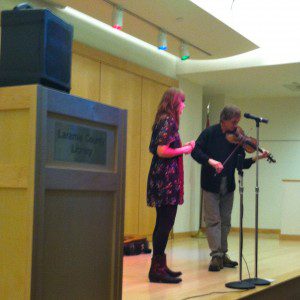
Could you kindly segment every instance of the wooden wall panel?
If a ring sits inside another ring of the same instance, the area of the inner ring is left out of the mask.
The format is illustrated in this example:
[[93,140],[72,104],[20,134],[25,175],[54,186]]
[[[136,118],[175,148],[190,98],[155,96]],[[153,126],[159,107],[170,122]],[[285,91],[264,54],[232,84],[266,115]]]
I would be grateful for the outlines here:
[[146,187],[147,179],[151,158],[148,148],[151,134],[151,128],[155,115],[158,104],[165,90],[170,86],[178,86],[178,81],[126,61],[77,42],[73,43],[72,88],[71,93],[75,95],[128,110],[127,147],[127,159],[125,202],[125,234],[135,234],[148,235],[152,233],[155,219],[155,209],[146,207]]
[[7,87],[1,87],[0,92],[0,135],[1,139],[0,154],[0,255],[1,266],[0,271],[0,283],[1,299],[30,299],[31,271],[32,245],[33,210],[35,166],[36,116],[36,86],[30,85],[25,86]]
[[178,80],[174,79],[158,73],[149,69],[147,69],[138,65],[127,61],[112,55],[90,47],[81,43],[74,41],[73,44],[73,52],[77,54],[111,66],[116,67],[124,71],[132,73],[142,77],[144,77],[162,84],[164,84],[167,86],[178,86]]
[[167,86],[144,78],[142,86],[142,110],[141,114],[142,119],[141,128],[141,157],[140,180],[140,190],[139,213],[139,233],[143,235],[147,235],[152,234],[154,228],[155,220],[155,209],[146,206],[146,191],[147,179],[150,165],[152,157],[148,149],[152,132],[151,128],[154,120],[158,105],[161,99],[163,94],[169,86]]
[[124,109],[128,110],[127,135],[127,146],[126,169],[125,209],[125,234],[137,234],[139,225],[138,222],[139,218],[138,205],[140,197],[139,192],[140,158],[141,120],[141,98],[142,80],[140,76],[115,68],[105,64],[101,64],[101,102],[107,104],[115,106]]
[[84,98],[96,101],[99,101],[100,97],[100,63],[94,60],[77,54],[73,54],[72,59],[72,63],[71,86],[71,94]]

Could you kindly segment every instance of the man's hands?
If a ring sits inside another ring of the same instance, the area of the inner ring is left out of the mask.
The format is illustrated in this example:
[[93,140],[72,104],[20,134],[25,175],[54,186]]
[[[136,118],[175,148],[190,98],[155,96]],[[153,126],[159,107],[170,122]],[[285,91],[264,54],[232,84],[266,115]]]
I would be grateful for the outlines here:
[[259,159],[266,158],[267,158],[270,152],[268,150],[262,149],[263,150],[262,154],[259,155]]
[[[220,162],[213,159],[209,159],[208,162],[216,171],[217,174],[218,172],[218,174],[222,172],[224,168],[223,164]],[[257,157],[260,159],[267,158],[270,152],[264,149],[263,148],[263,152]],[[252,157],[253,161],[256,161],[256,157]]]
[[220,162],[213,159],[209,159],[208,162],[216,171],[218,174],[221,173],[224,168],[223,164]]
[[[263,152],[262,153],[258,155],[258,159],[260,159],[267,158],[270,152],[268,150],[262,149]],[[256,156],[251,158],[253,159],[252,160],[255,162],[256,160]]]

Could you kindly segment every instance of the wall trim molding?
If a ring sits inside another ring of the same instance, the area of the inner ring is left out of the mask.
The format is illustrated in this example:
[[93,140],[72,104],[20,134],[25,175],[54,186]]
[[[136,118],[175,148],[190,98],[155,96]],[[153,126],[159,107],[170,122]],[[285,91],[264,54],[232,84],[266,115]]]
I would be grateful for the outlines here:
[[[278,235],[278,238],[282,240],[300,241],[300,235],[296,235],[282,234],[281,233],[280,229],[258,229],[258,233],[263,234],[267,234]],[[197,233],[197,231],[188,231],[190,232],[185,232],[173,233],[171,236],[172,239],[177,239],[191,237],[195,236]],[[246,233],[255,233],[255,228],[243,228],[243,232]],[[240,231],[238,227],[234,227],[230,229],[232,233],[236,233]],[[206,229],[207,228],[203,228],[202,227],[201,232],[205,233]]]
[[[268,229],[260,228],[262,229],[258,229],[258,233],[269,234],[275,234],[279,235],[281,232],[281,230],[279,229]],[[243,228],[243,232],[246,233],[253,233],[255,232],[255,228]],[[239,227],[232,227],[231,230],[231,232],[239,232]]]
[[[300,241],[300,235],[294,235],[282,234],[280,233],[280,229],[259,229],[258,232],[262,234],[267,234],[278,235],[278,238],[282,240]],[[195,237],[195,239],[198,232],[199,231],[190,231],[186,232],[170,233],[170,239],[177,239],[186,238],[190,237],[191,238]],[[244,228],[244,233],[255,233],[255,228]],[[231,230],[232,233],[236,233],[240,231],[238,227],[233,227]],[[147,239],[152,242],[152,235],[146,235]],[[205,233],[205,228],[202,228],[200,232]],[[205,239],[205,236],[200,237]]]
[[280,234],[279,237],[279,239],[284,240],[299,241],[300,241],[300,235],[294,235],[284,234]]
[[190,231],[188,232],[181,232],[170,234],[170,237],[173,239],[177,239],[191,237],[197,233],[197,231]]

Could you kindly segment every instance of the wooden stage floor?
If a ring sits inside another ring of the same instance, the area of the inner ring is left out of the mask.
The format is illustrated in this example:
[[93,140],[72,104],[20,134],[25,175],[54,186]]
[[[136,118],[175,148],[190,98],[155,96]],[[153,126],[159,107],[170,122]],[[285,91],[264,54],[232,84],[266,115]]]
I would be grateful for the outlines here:
[[[168,242],[167,253],[168,264],[171,269],[177,270],[181,270],[183,273],[182,277],[183,281],[179,284],[164,284],[150,283],[147,277],[150,264],[151,254],[143,254],[135,256],[124,256],[123,271],[123,300],[154,300],[215,299],[238,299],[252,293],[259,291],[262,287],[257,287],[253,290],[249,291],[242,291],[229,289],[225,287],[225,283],[239,280],[239,268],[231,269],[226,268],[218,272],[208,272],[208,265],[210,260],[208,247],[206,239],[200,238],[176,238]],[[295,277],[300,275],[300,241],[279,240],[278,235],[270,234],[260,234],[258,246],[258,277],[266,279],[275,279],[271,286],[290,278]],[[250,277],[254,277],[254,234],[248,233],[244,235],[244,246],[243,253],[249,267]],[[229,254],[231,258],[238,261],[239,251],[239,237],[238,233],[231,233],[229,239]],[[243,263],[243,280],[249,277],[245,263]]]

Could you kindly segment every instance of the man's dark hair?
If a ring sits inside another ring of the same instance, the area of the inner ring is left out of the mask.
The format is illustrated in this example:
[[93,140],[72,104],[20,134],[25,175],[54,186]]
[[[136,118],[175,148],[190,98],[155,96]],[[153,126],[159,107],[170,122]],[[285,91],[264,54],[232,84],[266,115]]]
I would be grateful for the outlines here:
[[241,117],[241,111],[237,106],[233,105],[228,105],[224,107],[220,114],[220,122],[230,120],[234,118],[238,118]]

